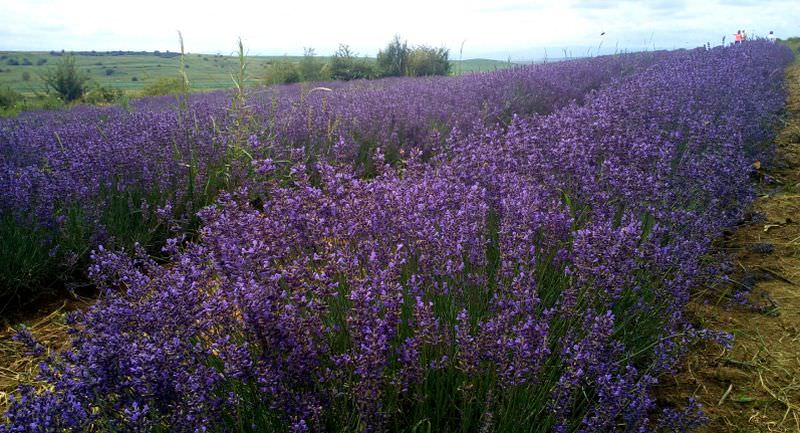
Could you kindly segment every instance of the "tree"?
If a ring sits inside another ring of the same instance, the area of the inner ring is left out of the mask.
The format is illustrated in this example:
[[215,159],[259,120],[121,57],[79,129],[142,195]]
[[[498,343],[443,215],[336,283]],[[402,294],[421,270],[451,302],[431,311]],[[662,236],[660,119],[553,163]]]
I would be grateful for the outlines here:
[[448,75],[452,66],[448,59],[449,55],[449,50],[443,47],[435,48],[422,45],[414,48],[409,55],[409,71],[408,75],[415,76]]
[[406,41],[401,41],[400,35],[395,35],[393,40],[387,46],[384,50],[378,52],[377,59],[378,67],[382,76],[404,76],[408,75],[408,64],[410,51]]
[[345,81],[357,79],[367,79],[372,78],[376,75],[374,67],[362,59],[358,59],[355,53],[351,51],[348,45],[344,44],[340,44],[330,63],[330,75],[333,80],[341,80]]
[[322,81],[326,79],[324,72],[325,63],[318,59],[313,48],[304,48],[304,53],[303,58],[300,62],[299,67],[299,71],[303,81]]
[[302,78],[297,66],[286,58],[281,60],[276,60],[267,66],[264,78],[264,83],[268,85],[283,84],[290,84],[300,82]]
[[48,92],[52,91],[63,101],[68,103],[79,99],[85,92],[87,87],[88,77],[79,71],[75,66],[75,60],[72,54],[63,57],[56,66],[57,67],[49,69],[42,74],[42,79]]

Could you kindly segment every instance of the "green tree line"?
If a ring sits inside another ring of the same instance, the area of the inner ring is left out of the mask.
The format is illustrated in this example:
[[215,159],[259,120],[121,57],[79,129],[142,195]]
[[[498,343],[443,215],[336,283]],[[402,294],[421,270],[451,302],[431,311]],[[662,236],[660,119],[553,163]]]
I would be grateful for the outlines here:
[[405,76],[412,77],[442,75],[448,75],[451,71],[451,64],[449,60],[449,50],[444,47],[433,47],[425,45],[411,46],[397,34],[377,55],[377,62],[360,57],[347,44],[341,44],[329,61],[325,61],[317,57],[313,48],[305,48],[303,57],[299,62],[283,61],[272,62],[264,73],[264,84],[289,84],[303,81],[350,80]]

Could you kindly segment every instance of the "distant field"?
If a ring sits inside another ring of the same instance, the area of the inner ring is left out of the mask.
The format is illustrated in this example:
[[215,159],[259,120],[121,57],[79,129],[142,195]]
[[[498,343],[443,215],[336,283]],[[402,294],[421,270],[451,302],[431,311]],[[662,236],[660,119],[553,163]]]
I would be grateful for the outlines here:
[[[95,54],[75,54],[76,65],[95,82],[101,85],[114,87],[130,93],[140,90],[148,83],[160,78],[176,76],[179,66],[179,57],[177,53],[153,53],[119,54],[99,52]],[[31,95],[43,91],[43,86],[40,76],[47,68],[55,65],[61,58],[62,52],[18,52],[0,51],[0,88],[8,87],[21,93]],[[187,73],[193,89],[206,90],[229,88],[232,84],[231,75],[239,65],[236,57],[208,54],[186,54]],[[506,62],[486,59],[471,59],[462,61],[453,61],[453,73],[463,73],[507,68],[510,64]],[[264,74],[265,69],[269,63],[278,60],[298,62],[302,56],[248,56],[249,74],[254,81],[259,80]],[[320,57],[322,61],[329,57]]]

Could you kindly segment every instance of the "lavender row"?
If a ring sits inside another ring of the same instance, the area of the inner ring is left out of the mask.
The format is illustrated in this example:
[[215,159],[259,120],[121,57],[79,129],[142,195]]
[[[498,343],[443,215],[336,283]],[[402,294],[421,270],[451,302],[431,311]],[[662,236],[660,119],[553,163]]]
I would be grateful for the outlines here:
[[42,375],[54,388],[40,393],[21,387],[3,431],[84,431],[92,428],[120,431],[386,431],[612,432],[688,431],[702,420],[696,406],[657,409],[651,391],[659,375],[672,371],[685,343],[709,333],[691,327],[683,315],[690,288],[709,274],[702,260],[712,238],[734,222],[753,195],[747,184],[752,159],[769,157],[770,129],[783,104],[782,70],[792,56],[782,47],[754,42],[733,48],[673,53],[652,67],[589,95],[583,105],[573,104],[547,115],[513,119],[507,128],[477,126],[468,133],[453,133],[432,160],[412,151],[398,169],[386,164],[381,152],[374,155],[375,178],[365,179],[344,168],[324,163],[292,165],[288,177],[268,176],[281,168],[271,159],[257,161],[261,178],[203,210],[200,241],[181,250],[174,241],[167,246],[173,255],[170,265],[160,266],[142,254],[134,260],[119,252],[97,251],[91,273],[107,294],[90,312],[73,317],[76,334],[71,350],[47,361]]
[[231,190],[247,181],[254,174],[250,159],[268,157],[277,161],[302,159],[309,161],[324,159],[355,166],[361,174],[372,175],[372,158],[379,147],[390,161],[398,161],[414,150],[432,156],[454,127],[464,131],[476,125],[508,119],[512,113],[548,112],[576,99],[612,80],[644,67],[665,53],[628,55],[526,67],[496,73],[434,79],[390,79],[372,82],[329,83],[317,91],[295,85],[254,91],[244,101],[224,92],[195,95],[179,104],[174,98],[150,98],[134,102],[132,109],[83,107],[67,111],[31,113],[0,121],[0,221],[5,241],[3,263],[16,264],[0,270],[5,296],[21,288],[44,286],[65,274],[84,265],[87,251],[100,243],[129,248],[136,242],[149,247],[156,246],[171,233],[193,231],[197,223],[194,213],[212,202],[220,190]]

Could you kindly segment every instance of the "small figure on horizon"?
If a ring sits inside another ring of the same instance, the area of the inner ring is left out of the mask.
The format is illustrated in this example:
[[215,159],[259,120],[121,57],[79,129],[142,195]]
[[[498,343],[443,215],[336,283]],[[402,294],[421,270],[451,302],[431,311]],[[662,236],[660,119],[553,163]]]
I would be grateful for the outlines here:
[[773,31],[769,31],[767,38],[771,43],[775,43],[777,39],[777,37],[775,36]]
[[742,36],[742,31],[740,30],[739,29],[735,35],[735,39],[734,44],[738,44],[737,45],[741,43],[743,39]]
[[747,35],[746,30],[742,30],[742,35],[741,39],[743,43],[744,42],[747,40]]

